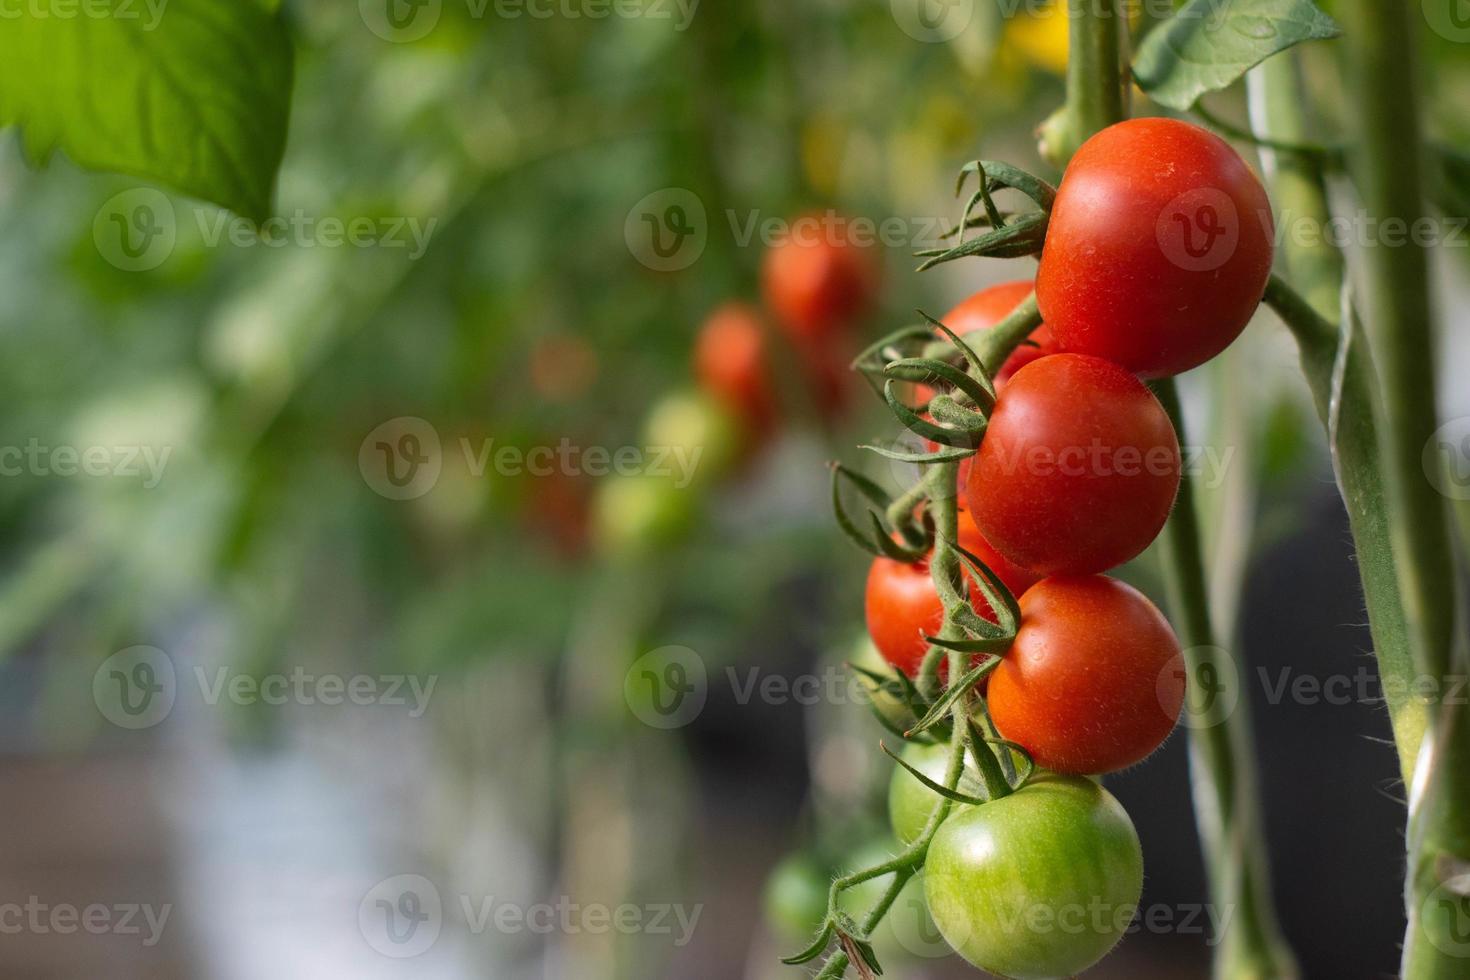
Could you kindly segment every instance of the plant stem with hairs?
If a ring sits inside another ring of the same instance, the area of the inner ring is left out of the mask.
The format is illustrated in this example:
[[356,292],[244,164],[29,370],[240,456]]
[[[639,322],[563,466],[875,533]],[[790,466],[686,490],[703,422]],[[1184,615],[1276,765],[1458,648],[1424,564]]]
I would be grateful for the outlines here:
[[[1418,674],[1445,689],[1464,669],[1463,649],[1455,639],[1457,582],[1446,503],[1425,474],[1421,455],[1437,429],[1434,341],[1429,296],[1428,251],[1412,239],[1394,245],[1384,240],[1364,250],[1365,307],[1383,378],[1383,468],[1397,575],[1409,641]],[[1465,976],[1467,966],[1462,924],[1470,908],[1470,724],[1463,706],[1450,699],[1428,704],[1428,729],[1416,759],[1409,803],[1406,899],[1408,919],[1401,974],[1410,980]],[[1414,29],[1417,6],[1373,0],[1351,0],[1345,7],[1345,40],[1357,107],[1358,145],[1352,167],[1366,211],[1381,222],[1402,221],[1410,228],[1424,216],[1425,185]]]
[[[1265,299],[1297,339],[1303,371],[1329,439],[1337,482],[1349,518],[1373,641],[1403,778],[1408,783],[1427,723],[1426,704],[1410,695],[1417,674],[1399,589],[1384,479],[1379,464],[1382,449],[1377,420],[1380,396],[1376,371],[1362,328],[1350,317],[1340,326],[1345,266],[1342,253],[1323,236],[1286,235],[1281,262],[1295,289],[1273,278]],[[1268,61],[1248,77],[1252,121],[1257,131],[1291,142],[1308,136],[1297,54],[1289,52]],[[1282,222],[1298,222],[1325,229],[1331,217],[1321,162],[1308,155],[1264,150],[1261,155]]]

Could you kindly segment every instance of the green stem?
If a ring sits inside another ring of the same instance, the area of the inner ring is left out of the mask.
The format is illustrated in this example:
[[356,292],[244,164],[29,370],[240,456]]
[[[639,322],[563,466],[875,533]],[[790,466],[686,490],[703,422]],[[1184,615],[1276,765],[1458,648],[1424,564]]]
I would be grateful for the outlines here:
[[[1348,514],[1376,657],[1404,780],[1408,782],[1428,722],[1424,702],[1410,696],[1417,675],[1393,556],[1395,551],[1380,459],[1381,445],[1376,417],[1380,397],[1376,370],[1362,329],[1351,318],[1339,327],[1345,266],[1341,252],[1323,236],[1287,234],[1281,260],[1296,289],[1273,277],[1264,298],[1294,335],[1299,348],[1302,368],[1328,436],[1337,482]],[[1307,133],[1301,81],[1294,53],[1269,60],[1248,78],[1254,128],[1291,140]],[[1282,222],[1325,230],[1330,218],[1324,174],[1317,161],[1302,155],[1266,152],[1261,155]]]
[[1237,125],[1207,110],[1202,102],[1196,104],[1192,111],[1213,129],[1229,138],[1252,144],[1263,149],[1275,151],[1295,156],[1305,156],[1324,167],[1340,170],[1345,162],[1345,155],[1342,148],[1304,142],[1287,141],[1260,134],[1246,127]]
[[1119,0],[1069,0],[1070,51],[1067,75],[1067,98],[1063,108],[1044,123],[1041,132],[1041,155],[1060,170],[1082,144],[1101,128],[1126,118],[1128,114],[1128,88],[1125,83],[1123,53],[1128,35]]
[[[1397,574],[1414,663],[1425,680],[1451,684],[1462,660],[1454,638],[1457,586],[1445,501],[1426,477],[1420,460],[1437,427],[1434,338],[1429,297],[1428,251],[1409,237],[1394,244],[1387,240],[1387,222],[1401,221],[1411,228],[1426,212],[1415,38],[1417,6],[1380,0],[1353,0],[1345,5],[1345,36],[1360,133],[1354,171],[1366,211],[1384,230],[1384,240],[1364,249],[1367,318],[1380,359],[1383,388],[1383,467]],[[1408,878],[1406,888],[1408,923],[1401,972],[1409,980],[1465,976],[1467,960],[1459,926],[1470,907],[1467,870],[1470,866],[1470,731],[1463,706],[1431,702],[1428,708],[1430,730],[1417,759],[1410,795]]]
[[[1197,821],[1215,908],[1234,910],[1232,924],[1221,937],[1213,972],[1218,978],[1286,978],[1298,975],[1294,961],[1276,922],[1254,771],[1249,699],[1243,690],[1240,672],[1217,642],[1211,615],[1193,481],[1185,476],[1171,517],[1160,539],[1170,605],[1179,626],[1191,688],[1197,698],[1208,699],[1209,709],[1189,727],[1192,786]],[[1176,385],[1172,379],[1155,383],[1154,389],[1182,437],[1185,429]]]

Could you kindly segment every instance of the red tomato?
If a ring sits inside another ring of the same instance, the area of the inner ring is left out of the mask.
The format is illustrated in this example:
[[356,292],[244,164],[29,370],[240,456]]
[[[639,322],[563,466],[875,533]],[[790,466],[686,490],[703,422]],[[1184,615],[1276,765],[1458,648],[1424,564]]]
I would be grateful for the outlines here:
[[[878,556],[872,563],[867,582],[865,603],[868,629],[876,647],[887,661],[912,676],[917,674],[928,647],[923,636],[936,634],[943,624],[943,606],[934,586],[928,561],[909,564]],[[993,570],[1015,595],[1019,595],[1036,582],[1036,576],[1010,563],[985,541],[968,514],[961,512],[959,516],[959,544]],[[994,618],[991,607],[973,581],[969,582],[973,609],[987,618]]]
[[1269,199],[1257,176],[1226,142],[1198,126],[1175,120],[1152,118],[1122,122],[1097,134],[1080,148],[1066,170],[1051,216],[1037,280],[1039,308],[1062,350],[1105,357],[1144,377],[1163,377],[1186,371],[1215,357],[1238,337],[1261,302],[1272,265],[1274,228]]
[[[1032,282],[1022,280],[992,286],[977,292],[950,311],[941,321],[963,339],[966,335],[991,328],[1008,316],[1035,289]],[[1029,337],[1037,346],[1021,345],[1009,356],[993,380],[998,390],[1019,369],[1039,358],[1058,351],[1049,328],[1043,322]],[[936,393],[931,388],[920,385],[915,387],[918,405],[926,406]],[[961,489],[967,485],[972,458],[967,458],[959,464],[958,484]],[[941,447],[932,442],[927,444],[932,452]],[[967,506],[962,495],[961,507]]]
[[[1034,283],[1023,280],[997,285],[981,290],[959,304],[940,320],[951,330],[963,338],[966,334],[989,329],[1007,317],[1035,288]],[[1049,327],[1043,322],[1029,337],[1037,346],[1024,345],[1017,348],[1006,361],[994,379],[998,386],[1027,364],[1045,355],[1059,351]]]
[[1184,664],[1178,640],[1163,615],[1145,596],[1126,584],[1104,576],[1047,578],[1020,597],[1021,623],[1017,639],[989,680],[988,702],[994,722],[1003,736],[1025,747],[1039,766],[1056,772],[1079,775],[1112,772],[1139,763],[1163,743],[1174,728],[1182,708],[1186,684]]
[[767,338],[759,314],[752,308],[742,303],[731,303],[717,309],[706,321],[697,338],[694,354],[694,366],[696,377],[704,388],[741,419],[749,435],[767,434],[775,424],[776,406],[769,370]]
[[978,454],[973,459],[966,489],[969,509],[984,537],[1011,561],[1041,576],[1100,573],[1134,558],[1153,541],[1169,516],[1181,479],[1181,457],[1175,429],[1159,402],[1137,378],[1111,362],[1079,354],[1057,354],[1035,361],[1015,374],[998,400]]
[[830,213],[807,215],[793,221],[788,233],[772,245],[765,258],[762,275],[765,300],[783,328],[798,344],[824,341],[851,328],[869,310],[877,292],[878,266],[865,244],[854,241],[855,234],[848,220]]

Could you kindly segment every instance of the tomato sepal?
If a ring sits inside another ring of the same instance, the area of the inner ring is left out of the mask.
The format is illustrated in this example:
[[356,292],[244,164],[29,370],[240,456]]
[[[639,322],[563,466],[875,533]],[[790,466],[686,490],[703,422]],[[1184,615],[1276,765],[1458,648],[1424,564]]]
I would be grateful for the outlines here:
[[905,735],[909,737],[926,732],[948,716],[955,703],[965,696],[1000,665],[1001,659],[996,657],[970,670],[957,682],[951,685],[930,708],[927,714],[914,725]]
[[[894,380],[889,379],[884,386],[884,396],[891,410],[904,426],[923,438],[947,446],[972,450],[978,449],[986,423],[984,417],[967,410],[959,410],[976,420],[974,428],[950,428],[938,425],[916,413],[902,402],[896,395]],[[948,396],[940,396],[931,403],[931,411],[936,412],[943,410],[936,404]],[[954,405],[953,399],[948,399],[948,405]]]
[[868,501],[886,512],[893,500],[873,481],[837,462],[832,467],[831,500],[835,518],[840,528],[857,546],[876,557],[887,557],[902,563],[913,564],[923,559],[932,545],[927,527],[919,547],[906,547],[893,539],[885,530],[882,518],[874,510],[868,510],[867,515],[872,526],[871,533],[864,533],[851,519],[843,506],[841,496],[841,481],[846,478]]
[[886,743],[880,742],[880,749],[923,785],[932,792],[954,802],[970,805],[983,805],[988,799],[960,792],[956,789],[950,789],[931,779],[913,766],[906,762],[897,754],[887,747]]

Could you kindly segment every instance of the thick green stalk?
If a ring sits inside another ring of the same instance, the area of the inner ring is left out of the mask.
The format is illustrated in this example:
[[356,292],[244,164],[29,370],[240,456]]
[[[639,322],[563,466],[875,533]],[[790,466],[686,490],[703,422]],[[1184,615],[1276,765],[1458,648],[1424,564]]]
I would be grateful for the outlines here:
[[[1445,501],[1428,480],[1422,466],[1422,453],[1437,428],[1434,343],[1429,297],[1428,251],[1411,236],[1390,240],[1389,222],[1402,222],[1410,228],[1425,215],[1415,38],[1419,5],[1381,0],[1353,0],[1345,5],[1345,32],[1359,132],[1354,171],[1366,211],[1382,234],[1364,250],[1367,318],[1380,359],[1384,393],[1383,457],[1396,566],[1415,663],[1423,676],[1447,685],[1461,668],[1455,640],[1456,580]],[[1462,923],[1470,908],[1470,735],[1463,706],[1435,701],[1429,704],[1430,732],[1421,749],[1411,786],[1409,821],[1409,862],[1406,898],[1408,921],[1401,975],[1411,979],[1465,976],[1470,967]]]
[[[1296,967],[1276,923],[1263,844],[1262,818],[1253,776],[1254,759],[1247,700],[1240,695],[1236,709],[1209,720],[1216,724],[1190,726],[1191,772],[1199,833],[1205,855],[1213,906],[1234,913],[1215,955],[1214,974],[1217,978],[1287,978],[1296,976]],[[1067,105],[1062,114],[1064,143],[1055,142],[1057,116],[1048,125],[1043,148],[1069,147],[1067,155],[1091,135],[1127,117],[1127,108],[1121,84],[1122,49],[1126,33],[1117,0],[1073,0],[1071,8],[1073,64],[1069,67]],[[1208,608],[1208,592],[1192,487],[1186,475],[1175,511],[1164,533],[1164,566],[1175,616],[1183,628],[1190,685],[1197,692],[1211,692],[1225,704],[1230,693],[1221,686],[1240,682],[1236,672],[1218,669],[1219,654]],[[1175,383],[1171,379],[1156,386],[1183,438]]]
[[1124,56],[1127,28],[1118,0],[1069,0],[1070,53],[1067,74],[1066,104],[1042,126],[1041,151],[1043,158],[1061,168],[1090,136],[1112,122],[1120,121],[1128,116],[1128,89],[1124,79]]
[[[1417,674],[1399,588],[1383,474],[1379,466],[1381,447],[1376,417],[1379,400],[1378,381],[1365,335],[1354,321],[1339,329],[1345,267],[1341,252],[1324,234],[1331,216],[1321,162],[1308,155],[1263,150],[1261,155],[1284,233],[1281,261],[1295,291],[1276,280],[1268,288],[1266,299],[1291,330],[1298,344],[1302,368],[1328,436],[1336,477],[1350,522],[1379,672],[1405,783],[1409,782],[1427,723],[1425,702],[1411,696]],[[1309,137],[1296,53],[1287,53],[1270,60],[1248,77],[1252,121],[1257,131],[1290,143]]]

